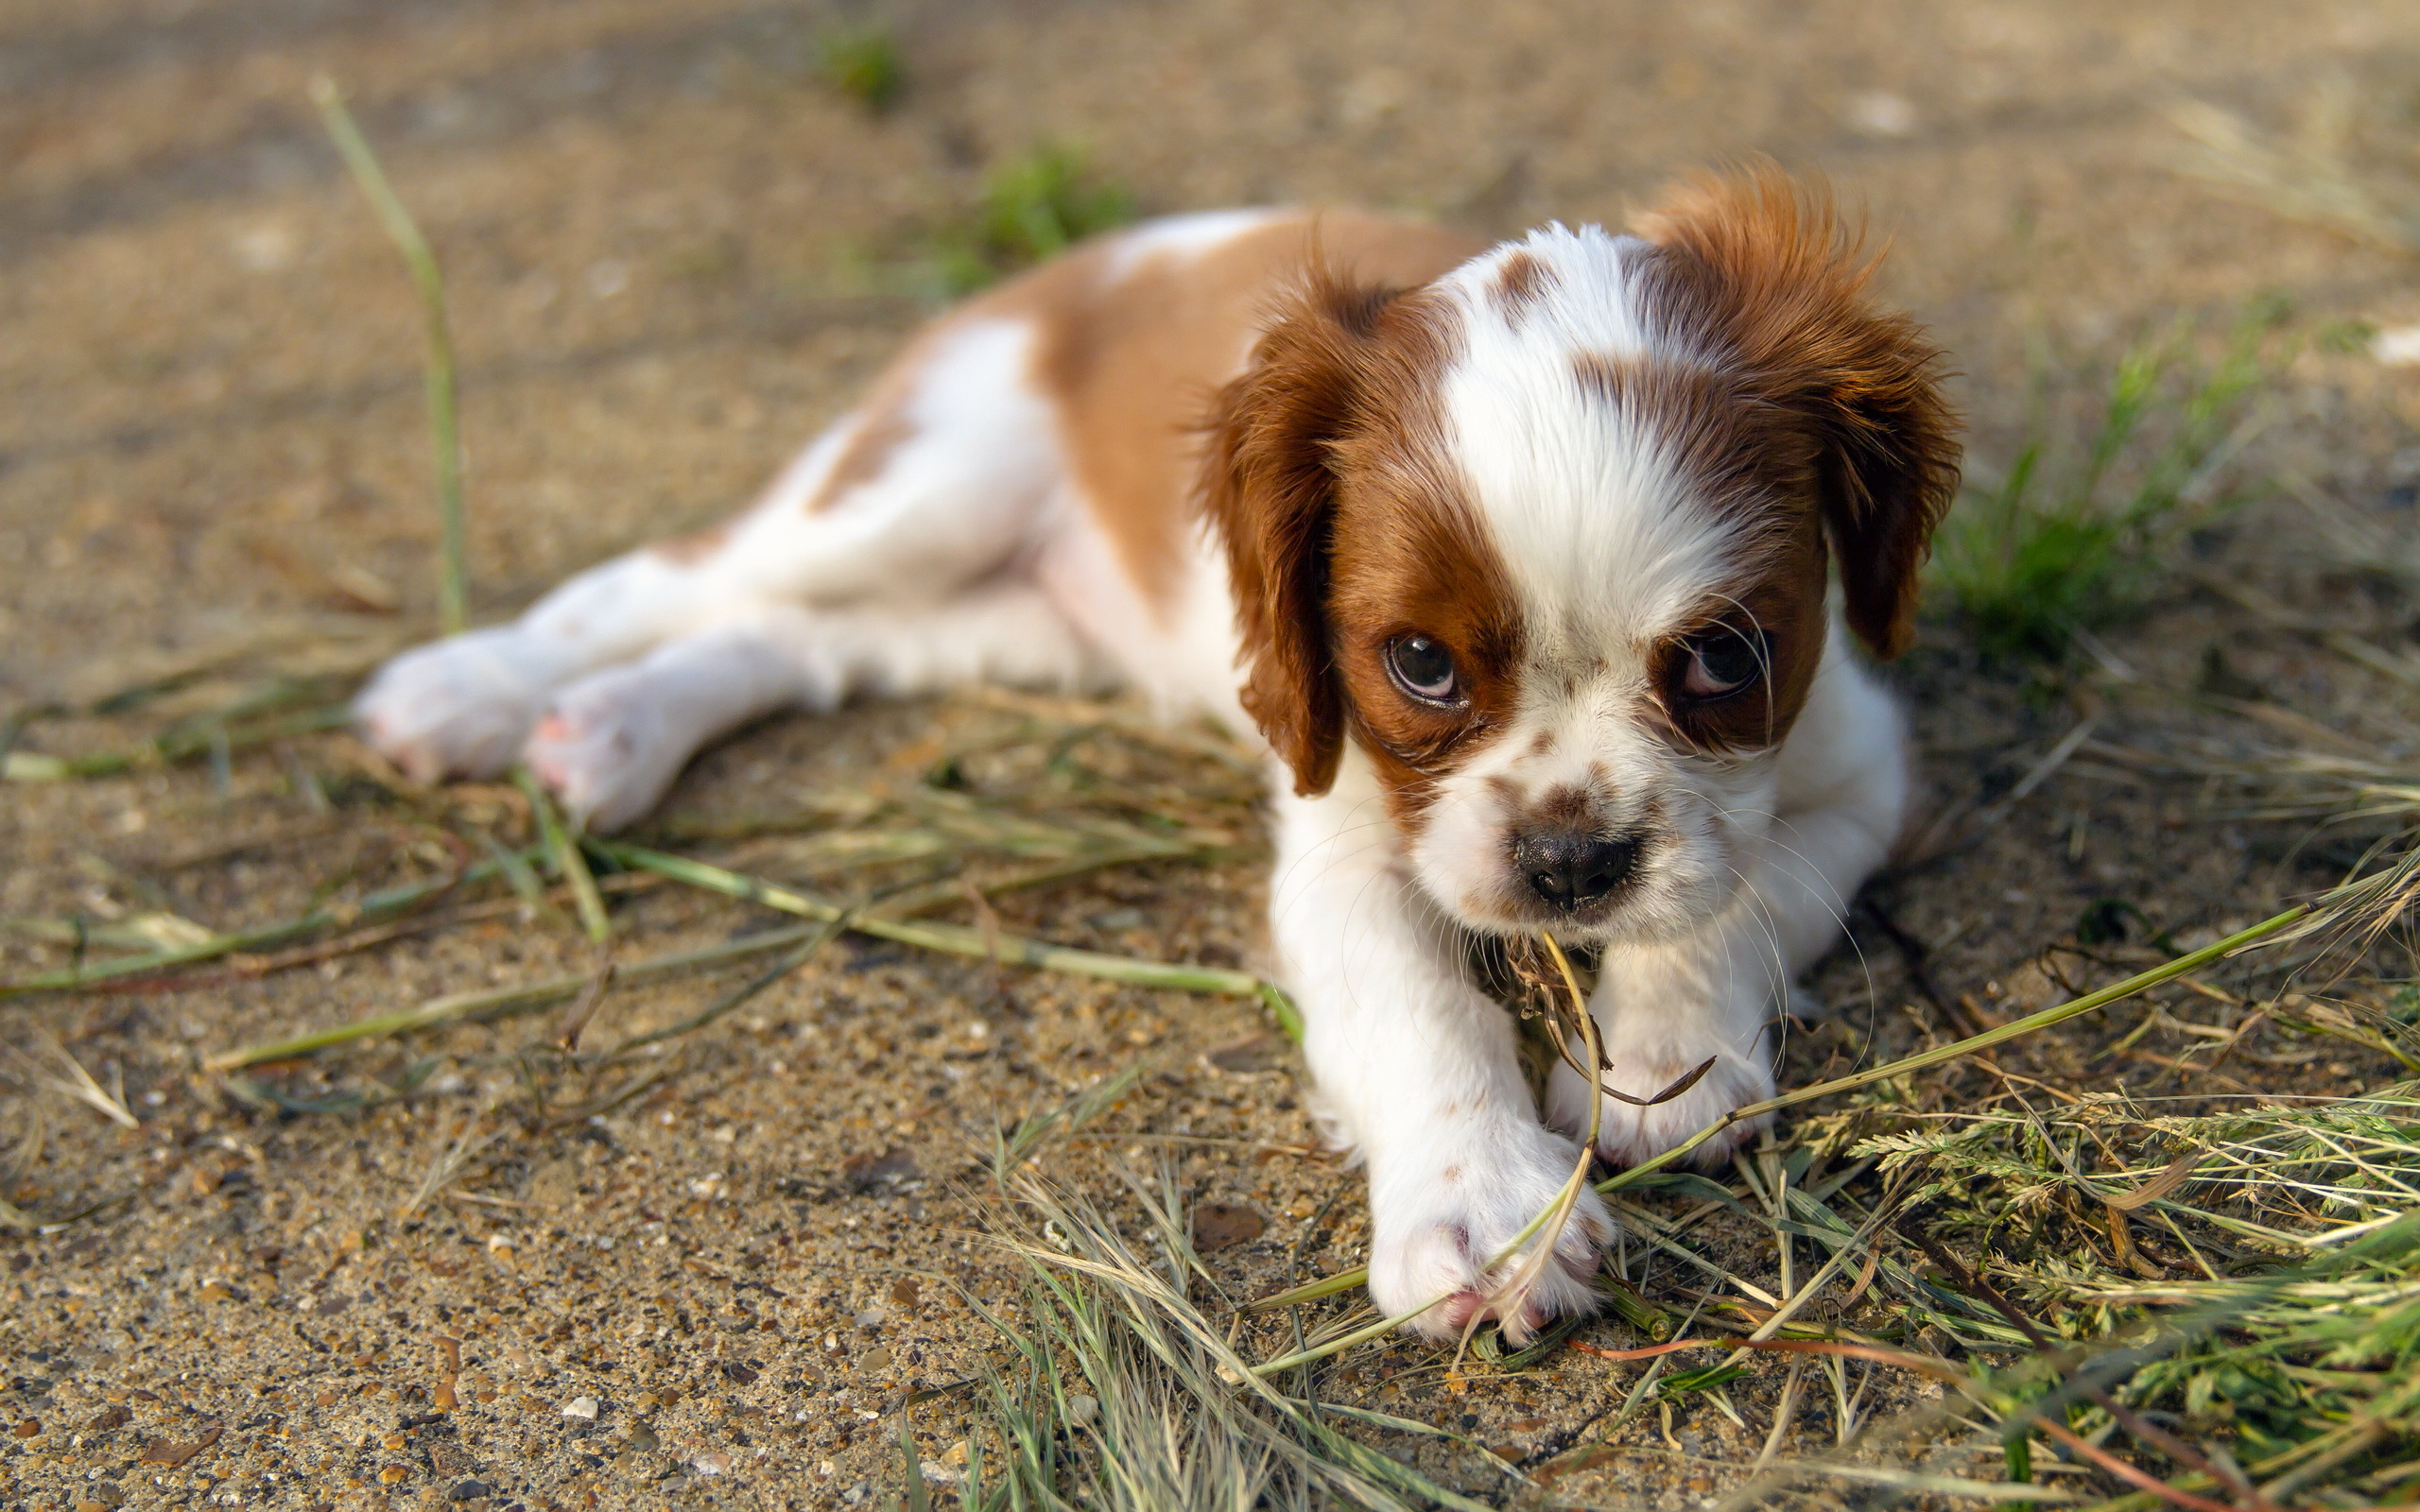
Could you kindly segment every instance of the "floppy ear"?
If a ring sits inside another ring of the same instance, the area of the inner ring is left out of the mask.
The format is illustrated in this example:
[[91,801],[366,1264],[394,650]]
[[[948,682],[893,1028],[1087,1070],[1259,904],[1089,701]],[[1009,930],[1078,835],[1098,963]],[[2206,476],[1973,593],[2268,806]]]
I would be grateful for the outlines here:
[[1958,419],[1941,391],[1941,354],[1911,318],[1875,309],[1865,289],[1879,258],[1863,256],[1823,186],[1802,186],[1770,163],[1685,183],[1640,221],[1640,233],[1670,253],[1678,295],[1722,337],[1756,396],[1806,419],[1816,440],[1819,502],[1843,591],[1848,625],[1879,658],[1896,656],[1910,640],[1921,568],[1934,529],[1954,496],[1959,475]]
[[1240,629],[1243,706],[1292,773],[1298,795],[1318,797],[1333,786],[1345,734],[1345,698],[1333,662],[1325,605],[1336,488],[1335,447],[1357,427],[1371,368],[1376,321],[1396,291],[1354,286],[1315,266],[1305,285],[1287,298],[1254,349],[1247,369],[1220,391],[1209,424],[1201,492],[1206,516],[1223,543]]

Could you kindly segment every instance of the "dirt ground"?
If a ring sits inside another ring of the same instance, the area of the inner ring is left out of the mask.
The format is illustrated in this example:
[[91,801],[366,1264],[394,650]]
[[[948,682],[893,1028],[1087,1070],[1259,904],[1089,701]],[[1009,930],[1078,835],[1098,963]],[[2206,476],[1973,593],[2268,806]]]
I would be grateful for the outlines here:
[[[500,617],[575,567],[730,509],[864,384],[922,313],[884,270],[976,193],[986,167],[1044,142],[1078,143],[1150,213],[1268,200],[1374,203],[1506,233],[1548,217],[1616,220],[1671,173],[1752,149],[1830,176],[1893,241],[1887,286],[1956,352],[1979,470],[2005,466],[2029,416],[2033,370],[2083,371],[2160,323],[2282,293],[2296,325],[2420,322],[2411,261],[2227,199],[2176,172],[2172,103],[2199,97],[2276,123],[2338,74],[2390,112],[2420,112],[2420,10],[2387,3],[1620,3],[913,0],[869,9],[901,39],[908,91],[876,116],[816,82],[812,45],[842,11],[745,0],[0,0],[0,717],[217,667],[139,709],[33,724],[17,748],[56,755],[122,747],[273,666],[342,673],[431,625],[433,527],[410,288],[305,103],[315,73],[337,77],[444,261],[463,362],[475,613]],[[992,1130],[1133,1065],[1144,1079],[1053,1171],[1110,1200],[1115,1163],[1168,1158],[1196,1199],[1251,1209],[1261,1230],[1211,1257],[1236,1297],[1357,1263],[1359,1177],[1314,1150],[1290,1057],[1252,1001],[1143,991],[844,939],[723,1020],[590,1077],[544,1058],[547,1020],[465,1025],[259,1074],[291,1103],[392,1083],[412,1092],[354,1112],[279,1111],[201,1069],[212,1052],[475,988],[589,969],[572,930],[497,915],[294,969],[177,988],[0,1001],[0,1040],[39,1059],[49,1035],[136,1115],[124,1128],[9,1062],[15,1207],[54,1227],[0,1239],[0,1505],[873,1506],[899,1489],[896,1401],[968,1376],[988,1338],[951,1286],[998,1297],[1011,1274],[969,1236]],[[101,922],[162,911],[233,930],[447,868],[446,822],[519,823],[507,790],[401,799],[333,732],[118,777],[0,787],[0,916]],[[1970,848],[1877,889],[1947,1002],[2027,1003],[2028,961],[2105,897],[2191,940],[2333,877],[2343,856],[2201,815],[2193,793],[2073,762]],[[1938,805],[2002,797],[2091,706],[2104,742],[2225,724],[2181,696],[2211,678],[2357,733],[2390,687],[2212,595],[2179,590],[2109,642],[2113,662],[2067,696],[1976,661],[1942,622],[1899,669]],[[2302,613],[2376,634],[2399,611],[2314,560],[2294,489],[2407,524],[2420,466],[2420,372],[2315,352],[2293,364],[2254,461],[2273,486],[2195,550]],[[1253,964],[1260,891],[1249,796],[1219,767],[1130,742],[1131,783],[1236,836],[1230,861],[1125,868],[1002,900],[1001,926],[1059,942],[1213,965]],[[902,783],[1014,714],[973,699],[772,723],[701,760],[666,810],[692,835],[834,791]],[[1564,1352],[1537,1372],[1448,1383],[1433,1351],[1407,1344],[1346,1366],[1329,1388],[1545,1464],[1622,1400],[1641,1369]],[[1531,1488],[1440,1450],[1447,1483],[1527,1504],[1700,1506],[1763,1445],[1762,1376],[1742,1386],[1749,1431],[1702,1406],[1625,1428],[1621,1453]],[[1889,940],[1865,924],[1819,975],[1840,1016],[1792,1041],[1794,1079],[1952,1033]],[[2170,1092],[2245,1084],[2178,1070],[2161,1034],[2097,1062],[2130,1015],[2006,1049],[2003,1071]],[[614,895],[614,952],[632,961],[785,922],[770,913],[665,885]],[[618,988],[601,1009],[617,1033],[670,1024],[746,978],[743,967]],[[961,1394],[917,1408],[918,1456],[946,1467],[972,1402]],[[2334,1052],[2293,1072],[2303,1091],[2353,1091],[2386,1064]],[[70,946],[0,935],[0,980],[68,965]],[[689,848],[781,876],[779,837]]]

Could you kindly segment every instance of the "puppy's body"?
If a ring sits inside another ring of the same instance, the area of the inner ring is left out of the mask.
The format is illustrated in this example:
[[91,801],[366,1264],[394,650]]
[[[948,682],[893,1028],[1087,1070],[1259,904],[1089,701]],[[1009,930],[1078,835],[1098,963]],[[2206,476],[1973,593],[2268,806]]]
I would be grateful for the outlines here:
[[[1839,911],[1895,834],[1907,789],[1896,713],[1826,626],[1825,554],[1838,560],[1849,623],[1886,653],[1905,635],[1914,566],[1954,466],[1927,349],[1906,324],[1866,310],[1827,214],[1770,180],[1701,188],[1644,240],[1553,229],[1492,250],[1432,228],[1354,215],[1240,212],[1166,219],[1096,243],[963,307],[932,328],[742,516],[582,574],[511,625],[438,643],[390,663],[360,701],[369,737],[418,776],[496,771],[519,755],[599,828],[642,815],[703,743],[762,713],[981,679],[1128,687],[1266,735],[1278,773],[1272,931],[1331,1126],[1371,1167],[1374,1299],[1442,1332],[1484,1305],[1520,1329],[1589,1303],[1584,1280],[1611,1225],[1588,1197],[1521,1296],[1492,1296],[1486,1265],[1569,1177],[1578,1146],[1542,1123],[1517,1070],[1509,1019],[1466,975],[1466,935],[1553,932],[1603,947],[1593,1008],[1613,1061],[1608,1085],[1644,1095],[1707,1059],[1715,1068],[1685,1095],[1651,1109],[1605,1100],[1600,1144],[1618,1162],[1645,1158],[1772,1089],[1767,1026],[1777,996],[1835,937]],[[1549,1092],[1556,1125],[1585,1127],[1588,1089],[1567,1069]]]

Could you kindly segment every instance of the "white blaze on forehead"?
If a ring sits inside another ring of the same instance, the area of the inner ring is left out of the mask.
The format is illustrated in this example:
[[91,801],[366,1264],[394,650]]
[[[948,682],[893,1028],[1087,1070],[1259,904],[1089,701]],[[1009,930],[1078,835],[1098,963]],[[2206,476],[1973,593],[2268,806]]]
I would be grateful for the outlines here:
[[[1557,224],[1468,264],[1443,281],[1461,313],[1461,351],[1442,380],[1448,453],[1457,460],[1530,617],[1531,655],[1584,654],[1618,644],[1642,645],[1697,610],[1724,581],[1730,526],[1690,485],[1672,437],[1659,433],[1648,416],[1584,389],[1576,366],[1582,357],[1691,363],[1694,354],[1658,333],[1642,301],[1642,268],[1652,249],[1589,225],[1574,232]],[[1511,300],[1497,290],[1504,260],[1524,253],[1540,265],[1530,294]]]

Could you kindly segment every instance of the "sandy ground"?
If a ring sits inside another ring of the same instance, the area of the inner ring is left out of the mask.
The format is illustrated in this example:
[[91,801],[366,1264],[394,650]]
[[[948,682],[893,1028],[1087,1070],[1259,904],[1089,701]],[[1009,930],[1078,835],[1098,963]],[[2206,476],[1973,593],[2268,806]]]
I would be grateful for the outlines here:
[[[0,717],[205,664],[354,666],[428,627],[433,535],[409,288],[303,102],[315,72],[340,77],[445,262],[463,358],[476,611],[501,616],[574,567],[733,507],[893,352],[922,311],[887,273],[1002,160],[1043,141],[1077,142],[1154,212],[1267,200],[1363,202],[1507,232],[1547,217],[1616,219],[1672,172],[1751,149],[1831,175],[1893,242],[1887,284],[1957,352],[1979,465],[2004,466],[2029,413],[2030,370],[2077,371],[2177,315],[2221,318],[2263,292],[2291,299],[2296,328],[2420,320],[2411,262],[2221,198],[2177,173],[2166,105],[2195,96],[2276,122],[2340,73],[2379,112],[2411,113],[2420,15],[2395,5],[1599,3],[906,3],[878,9],[903,42],[908,93],[878,117],[820,88],[809,62],[828,8],[699,1],[6,0],[0,44]],[[10,1061],[11,1202],[45,1220],[113,1204],[56,1231],[0,1239],[0,1505],[872,1506],[899,1486],[891,1404],[967,1375],[987,1340],[952,1285],[997,1297],[1010,1274],[967,1236],[990,1131],[1132,1065],[1145,1077],[1053,1170],[1107,1199],[1113,1162],[1169,1160],[1195,1198],[1250,1208],[1262,1228],[1212,1257],[1236,1296],[1354,1263],[1363,1223],[1357,1177],[1315,1152],[1288,1053],[1250,1002],[1113,988],[844,940],[713,1026],[588,1076],[544,1057],[544,1020],[466,1026],[263,1074],[291,1099],[407,1083],[413,1094],[356,1113],[277,1113],[199,1069],[210,1052],[465,989],[587,969],[589,948],[569,930],[497,916],[306,967],[186,988],[0,1003],[6,1041],[38,1057],[51,1035],[137,1115],[121,1128]],[[520,824],[509,792],[398,797],[335,734],[164,770],[0,789],[0,915],[101,920],[164,909],[219,929],[264,923],[450,865],[441,829]],[[2028,960],[2099,898],[2124,897],[2180,937],[2248,919],[2343,859],[2200,816],[2193,796],[2084,762],[2048,782],[1973,848],[1879,889],[1946,997],[2025,1004]],[[1002,902],[1002,927],[1067,943],[1215,965],[1252,963],[1259,893],[1250,798],[1216,765],[1111,739],[1098,759],[1188,819],[1231,830],[1236,860],[1129,869]],[[975,701],[777,722],[709,755],[669,804],[693,826],[904,782],[1011,717]],[[2094,679],[2109,738],[2219,718],[2178,699],[2211,671],[2324,720],[2354,719],[2384,688],[2218,599],[2180,593],[2111,644],[2136,679]],[[2268,475],[2408,520],[2420,383],[2350,354],[2297,360],[2256,460]],[[1620,1401],[1638,1370],[1564,1353],[1535,1373],[1447,1384],[1429,1351],[1406,1346],[1340,1370],[1330,1387],[1544,1463]],[[1973,661],[1938,623],[1900,670],[1939,803],[2004,795],[2084,707]],[[1441,1453],[1436,1472],[1488,1497],[1695,1507],[1763,1444],[1763,1377],[1742,1385],[1749,1433],[1701,1407],[1536,1491]],[[1864,927],[1819,978],[1841,1016],[1793,1041],[1798,1077],[1948,1032],[1888,943]],[[2306,612],[2377,633],[2394,610],[2312,562],[2279,488],[2196,548]],[[767,913],[667,887],[616,895],[614,951],[631,960],[780,923]],[[2011,1074],[2178,1091],[2155,1034],[2139,1059],[2090,1062],[2131,1019],[2010,1049]],[[117,747],[241,686],[218,675],[125,715],[34,725],[20,748],[60,753]],[[745,978],[745,969],[621,988],[603,1009],[616,1034],[671,1023]],[[963,1396],[918,1409],[919,1456],[942,1461],[967,1431]],[[2381,1068],[2334,1053],[2297,1071],[2305,1089],[2352,1091]],[[780,839],[708,848],[736,866],[811,876]],[[8,936],[0,976],[62,967],[67,949]],[[412,1202],[449,1150],[463,1157],[444,1193]]]

